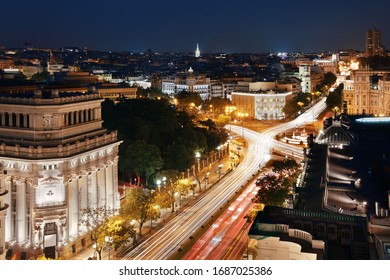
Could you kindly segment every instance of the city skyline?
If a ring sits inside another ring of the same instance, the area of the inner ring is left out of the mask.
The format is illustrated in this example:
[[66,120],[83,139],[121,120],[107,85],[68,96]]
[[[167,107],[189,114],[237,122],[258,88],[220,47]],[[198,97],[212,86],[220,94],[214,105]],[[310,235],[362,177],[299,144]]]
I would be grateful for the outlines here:
[[158,52],[194,52],[198,42],[201,53],[224,52],[230,53],[239,52],[299,52],[336,51],[340,49],[350,49],[365,50],[365,31],[375,28],[382,30],[382,40],[384,47],[390,46],[389,24],[386,20],[386,10],[390,8],[390,4],[375,0],[370,2],[371,7],[381,7],[381,9],[369,9],[362,5],[351,6],[348,2],[327,1],[326,6],[314,7],[307,1],[300,1],[291,6],[291,2],[282,0],[277,3],[253,3],[247,0],[239,2],[228,0],[221,3],[215,0],[207,1],[201,0],[184,5],[176,0],[166,2],[156,1],[130,3],[122,0],[111,1],[109,5],[102,1],[69,1],[65,3],[44,1],[40,4],[22,0],[18,2],[7,2],[3,4],[3,21],[8,25],[0,33],[0,45],[11,48],[20,48],[26,42],[37,48],[59,48],[65,46],[86,47],[92,50],[142,52],[148,49]]

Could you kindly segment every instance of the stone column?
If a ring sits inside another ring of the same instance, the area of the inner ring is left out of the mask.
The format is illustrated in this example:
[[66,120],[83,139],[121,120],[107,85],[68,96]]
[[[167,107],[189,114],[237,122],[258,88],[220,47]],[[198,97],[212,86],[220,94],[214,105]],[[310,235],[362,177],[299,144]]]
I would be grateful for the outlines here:
[[65,216],[64,217],[60,217],[58,225],[59,236],[58,240],[63,243],[67,241],[67,220]]
[[89,205],[91,208],[95,208],[98,207],[98,201],[97,182],[97,170],[92,169],[88,175],[88,183],[87,181],[88,187],[88,192],[89,196],[88,201]]
[[6,177],[5,186],[6,190],[8,191],[6,195],[5,196],[5,200],[4,200],[9,206],[6,211],[5,222],[5,226],[4,224],[5,230],[5,240],[9,240],[12,236],[12,232],[13,233],[15,229],[12,228],[12,219],[11,221],[12,216],[11,212],[12,208],[12,191],[11,193],[12,187],[12,180],[10,176],[7,179]]
[[117,156],[116,156],[112,167],[113,169],[113,182],[114,200],[114,207],[115,209],[119,209],[120,207],[120,195],[118,189],[118,161],[119,157]]
[[98,207],[107,206],[106,203],[106,188],[105,183],[106,185],[105,178],[105,167],[103,166],[101,166],[97,173],[97,177],[98,195],[99,199],[98,202]]
[[79,205],[78,196],[78,182],[77,177],[72,177],[70,181],[69,179],[68,186],[68,197],[69,213],[68,217],[69,221],[69,235],[72,236],[76,236],[78,232],[78,215],[79,217],[78,208],[78,203]]
[[16,226],[17,234],[16,238],[18,243],[23,243],[26,239],[26,183],[24,178],[15,181],[16,185]]
[[114,209],[115,205],[114,200],[114,196],[113,173],[113,169],[112,171],[113,166],[112,163],[109,163],[105,169],[105,173],[106,191],[106,204],[107,208]]
[[85,174],[81,175],[78,181],[79,183],[79,190],[80,198],[79,196],[80,202],[80,210],[82,209],[86,209],[89,207],[88,202],[88,182],[87,178],[88,174]]
[[35,221],[34,230],[34,235],[33,233],[34,239],[34,245],[40,247],[42,244],[43,246],[43,222],[41,221]]
[[20,114],[18,113],[15,114],[16,124],[15,122],[16,127],[20,127]]

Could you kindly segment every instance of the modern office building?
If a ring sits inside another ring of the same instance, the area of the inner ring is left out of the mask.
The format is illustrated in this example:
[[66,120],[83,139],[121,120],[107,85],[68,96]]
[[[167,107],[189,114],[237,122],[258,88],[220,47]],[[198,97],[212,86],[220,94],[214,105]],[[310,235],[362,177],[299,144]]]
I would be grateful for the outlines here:
[[83,209],[101,207],[113,210],[119,208],[119,199],[117,173],[118,147],[121,143],[117,138],[117,133],[108,131],[102,127],[101,106],[102,99],[97,92],[67,93],[52,89],[51,91],[36,90],[32,93],[14,94],[1,94],[0,99],[0,164],[4,174],[0,178],[0,247],[3,239],[9,256],[15,255],[22,259],[34,258],[39,255],[54,258],[59,257],[68,258],[91,244],[90,236],[80,222]]
[[381,39],[381,31],[376,29],[371,29],[366,31],[366,46],[365,55],[366,57],[377,56],[383,56],[384,54],[384,47],[382,46]]

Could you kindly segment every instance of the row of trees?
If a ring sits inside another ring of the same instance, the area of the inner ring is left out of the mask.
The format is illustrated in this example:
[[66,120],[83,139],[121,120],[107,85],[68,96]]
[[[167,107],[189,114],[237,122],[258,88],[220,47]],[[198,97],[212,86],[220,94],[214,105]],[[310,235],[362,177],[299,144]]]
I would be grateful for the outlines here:
[[116,103],[108,99],[103,102],[102,113],[105,127],[110,130],[117,130],[120,138],[124,142],[120,145],[119,156],[119,170],[123,179],[127,180],[136,181],[138,185],[148,186],[156,174],[162,170],[176,170],[180,172],[185,171],[195,163],[195,156],[197,152],[207,155],[228,139],[228,135],[225,129],[210,119],[200,120],[183,108],[172,103],[167,98],[157,99],[141,98],[143,99],[124,99]]
[[[120,247],[120,246],[129,242],[131,237],[135,236],[135,231],[133,225],[129,223],[127,218],[122,215],[115,215],[116,210],[108,209],[105,207],[99,207],[97,208],[90,208],[82,209],[81,214],[80,225],[90,233],[91,238],[94,243],[94,248],[98,258],[100,260],[102,251],[107,245],[112,246],[115,250]],[[110,237],[110,244],[107,244],[106,237]]]
[[142,236],[142,228],[149,219],[151,223],[160,216],[161,209],[171,208],[171,212],[174,213],[176,203],[180,203],[182,195],[187,193],[191,189],[195,187],[193,183],[188,179],[179,178],[179,173],[175,171],[168,172],[172,175],[176,173],[176,177],[168,178],[158,190],[152,190],[145,188],[133,188],[129,189],[125,197],[119,213],[128,219],[136,221],[139,227],[139,235]]
[[[195,155],[206,155],[228,140],[228,134],[221,124],[215,122],[209,118],[199,118],[199,111],[192,111],[193,107],[199,108],[203,105],[194,95],[186,92],[180,93],[175,101],[160,94],[157,89],[139,90],[140,97],[136,99],[128,99],[122,98],[116,102],[106,99],[102,104],[102,112],[103,124],[106,129],[118,131],[118,138],[123,141],[119,151],[119,166],[120,176],[136,185],[127,189],[120,208],[115,213],[104,208],[92,209],[84,209],[81,224],[90,232],[98,258],[101,259],[101,252],[107,246],[106,236],[110,237],[112,241],[111,245],[115,249],[137,237],[136,232],[141,236],[145,222],[150,221],[152,227],[153,220],[159,217],[162,209],[169,209],[173,213],[177,204],[181,205],[181,196],[195,190],[196,185],[188,179],[183,179],[181,174],[193,165],[197,159]],[[163,178],[156,190],[155,186],[156,178]],[[212,105],[214,109],[220,106]]]
[[301,171],[300,166],[294,159],[287,158],[283,160],[277,160],[273,162],[273,167],[272,171],[264,174],[256,180],[256,185],[260,188],[253,200],[255,205],[251,213],[246,217],[251,222],[256,216],[258,211],[262,209],[266,205],[285,207],[290,195],[293,191],[298,177]]
[[342,107],[342,98],[343,84],[340,84],[332,93],[331,91],[327,97],[326,102],[327,107],[332,110],[339,111]]
[[[163,177],[168,178],[158,190],[154,190],[140,187],[128,188],[120,209],[115,211],[104,207],[92,208],[83,209],[80,223],[89,233],[94,244],[94,248],[98,259],[101,259],[103,249],[108,246],[112,246],[115,250],[131,241],[132,237],[135,242],[137,238],[135,227],[138,226],[139,237],[141,237],[144,225],[149,220],[152,228],[153,221],[160,217],[161,208],[170,208],[174,213],[176,203],[181,201],[181,195],[185,194],[196,186],[188,179],[181,179],[178,171],[170,170],[161,174],[170,177]],[[107,237],[110,240],[108,245]]]

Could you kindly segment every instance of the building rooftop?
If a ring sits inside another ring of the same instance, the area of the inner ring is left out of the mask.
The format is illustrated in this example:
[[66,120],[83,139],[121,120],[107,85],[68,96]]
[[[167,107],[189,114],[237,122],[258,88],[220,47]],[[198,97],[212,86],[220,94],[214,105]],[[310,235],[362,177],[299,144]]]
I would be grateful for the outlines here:
[[[344,215],[336,213],[307,211],[303,210],[286,208],[271,206],[266,206],[263,210],[259,212],[248,234],[250,236],[257,236],[261,235],[268,236],[283,236],[280,230],[272,231],[263,231],[259,225],[264,224],[274,224],[278,228],[283,225],[287,225],[291,229],[303,230],[312,235],[313,239],[326,241],[326,250],[323,257],[326,259],[369,259],[368,239],[367,232],[367,221],[365,217]],[[344,240],[336,235],[344,231],[351,233],[344,236],[348,237]],[[302,241],[299,244],[308,251],[308,244]],[[334,231],[333,238],[331,233]],[[283,239],[287,240],[285,236]]]

